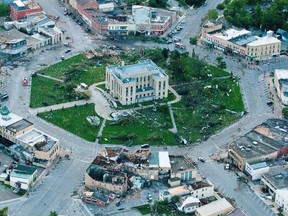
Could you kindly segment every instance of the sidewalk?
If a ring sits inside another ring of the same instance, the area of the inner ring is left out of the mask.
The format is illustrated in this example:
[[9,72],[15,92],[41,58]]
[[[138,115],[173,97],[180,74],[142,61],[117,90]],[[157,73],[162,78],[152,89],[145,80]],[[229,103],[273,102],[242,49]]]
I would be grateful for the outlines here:
[[33,115],[37,115],[37,113],[40,113],[49,111],[54,110],[58,110],[64,108],[69,108],[75,106],[75,105],[78,106],[84,105],[88,103],[88,104],[93,103],[91,100],[80,100],[78,101],[69,102],[65,103],[59,104],[43,107],[33,109],[29,109],[30,114]]

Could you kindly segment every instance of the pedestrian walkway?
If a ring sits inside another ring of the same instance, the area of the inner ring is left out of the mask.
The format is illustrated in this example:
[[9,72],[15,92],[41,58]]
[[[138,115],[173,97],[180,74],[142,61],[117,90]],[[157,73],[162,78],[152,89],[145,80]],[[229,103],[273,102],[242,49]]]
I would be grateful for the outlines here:
[[42,75],[44,74],[37,73],[37,76],[39,76],[49,79],[60,82],[62,82],[63,84],[64,80],[59,79],[46,75]]
[[33,109],[29,109],[30,114],[33,115],[38,115],[36,114],[46,112],[50,111],[57,110],[65,108],[71,108],[69,107],[79,106],[91,103],[94,103],[90,100],[80,100],[78,101],[69,102],[65,103],[59,104],[43,107]]

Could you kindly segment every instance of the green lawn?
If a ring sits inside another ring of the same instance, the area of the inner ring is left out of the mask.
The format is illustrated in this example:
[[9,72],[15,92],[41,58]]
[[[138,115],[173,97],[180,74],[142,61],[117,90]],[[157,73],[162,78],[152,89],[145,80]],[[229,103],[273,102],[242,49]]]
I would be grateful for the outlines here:
[[64,79],[64,73],[69,69],[73,68],[75,64],[78,64],[85,61],[86,59],[85,55],[84,54],[80,54],[75,56],[74,56],[63,61],[57,63],[53,65],[47,67],[37,72],[38,73],[44,74],[52,77],[60,79]]
[[[189,89],[191,96],[183,95],[181,101],[172,105],[179,134],[192,143],[204,139],[206,139],[215,132],[229,125],[240,118],[240,114],[244,109],[244,105],[241,96],[240,88],[235,80],[230,78],[217,80],[211,80],[205,83],[197,83],[197,88],[193,88],[193,86]],[[233,114],[227,110],[238,112]],[[203,88],[206,86],[211,86],[211,88]],[[219,88],[215,88],[217,84]]]
[[[57,110],[50,112],[46,112],[38,114],[38,118],[39,117],[60,127],[80,137],[89,141],[93,142],[97,136],[101,124],[101,122],[99,126],[92,126],[86,119],[87,116],[94,116],[96,115],[95,110],[95,105],[93,104],[88,104],[86,105],[73,107],[71,108]],[[101,121],[102,123],[102,118]]]
[[101,66],[97,66],[97,61],[95,60],[89,60],[83,55],[85,54],[80,54],[78,55],[77,55],[60,62],[45,68],[37,72],[38,73],[47,75],[56,78],[64,80],[66,82],[72,83],[78,85],[83,82],[89,85],[105,80],[105,69],[106,65],[102,64]]
[[134,117],[132,116],[124,118],[117,122],[107,122],[101,137],[101,143],[110,143],[115,144],[124,143],[130,145],[137,145],[141,144],[148,143],[152,145],[174,145],[178,143],[177,139],[173,133],[167,129],[172,128],[172,124],[168,108],[167,106],[161,106],[157,108],[157,111],[153,111],[151,107],[137,112]]
[[73,86],[46,78],[42,77],[35,75],[37,76],[33,76],[32,81],[31,93],[30,102],[30,108],[34,108],[53,105],[67,102],[74,101],[81,99],[84,99],[88,96],[86,96],[82,93],[78,93],[74,92],[73,87],[75,86]]
[[143,215],[150,214],[151,212],[150,205],[148,204],[144,204],[144,205],[133,207],[136,209]]

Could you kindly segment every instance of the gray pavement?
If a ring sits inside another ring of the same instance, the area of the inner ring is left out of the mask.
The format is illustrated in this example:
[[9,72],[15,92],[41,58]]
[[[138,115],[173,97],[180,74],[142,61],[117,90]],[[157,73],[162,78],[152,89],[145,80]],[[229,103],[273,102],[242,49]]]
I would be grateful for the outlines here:
[[214,185],[220,192],[220,193],[226,197],[235,199],[236,203],[239,208],[243,209],[247,216],[266,215],[274,215],[273,211],[269,207],[265,205],[263,201],[244,183],[237,181],[237,176],[233,171],[224,170],[224,165],[213,161],[208,162],[199,164],[199,167],[209,181],[211,181]]

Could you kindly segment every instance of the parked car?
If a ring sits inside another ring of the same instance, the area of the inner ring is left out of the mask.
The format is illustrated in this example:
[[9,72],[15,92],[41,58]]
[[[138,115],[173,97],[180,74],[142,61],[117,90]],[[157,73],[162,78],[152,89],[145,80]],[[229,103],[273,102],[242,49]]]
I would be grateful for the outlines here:
[[230,164],[226,164],[225,167],[226,170],[229,170],[230,168]]
[[64,52],[67,53],[71,52],[71,49],[69,49]]
[[141,145],[141,148],[149,148],[150,147],[149,144],[145,144]]
[[198,160],[202,162],[205,162],[205,159],[201,157],[198,157]]
[[64,56],[61,56],[61,59],[62,61],[66,59],[65,58]]
[[0,101],[2,102],[8,100],[9,97],[7,93],[5,92],[6,93],[2,93],[0,96]]

